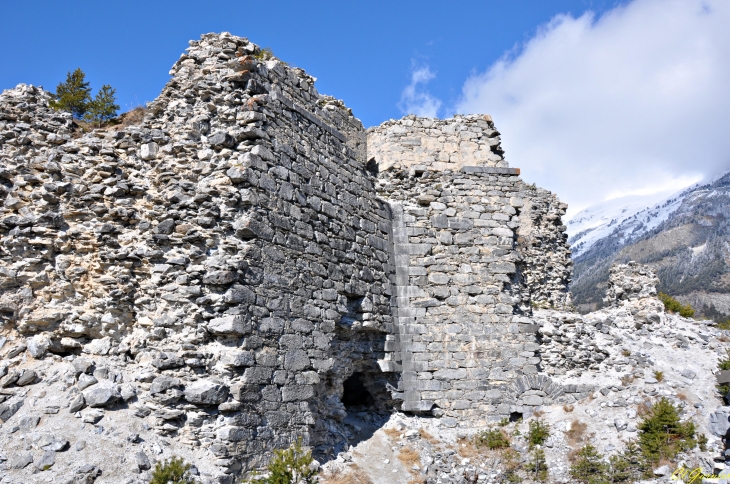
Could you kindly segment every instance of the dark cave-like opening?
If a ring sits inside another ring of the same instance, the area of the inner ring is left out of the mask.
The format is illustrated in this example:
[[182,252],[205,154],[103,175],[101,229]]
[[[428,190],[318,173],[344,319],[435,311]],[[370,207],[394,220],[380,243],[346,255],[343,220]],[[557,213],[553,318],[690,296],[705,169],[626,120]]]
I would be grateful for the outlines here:
[[363,380],[363,374],[360,372],[354,372],[348,379],[343,382],[343,391],[342,402],[345,407],[366,406],[374,405],[375,401],[372,395],[365,386]]
[[509,418],[509,422],[517,422],[523,419],[523,414],[520,412],[511,412]]

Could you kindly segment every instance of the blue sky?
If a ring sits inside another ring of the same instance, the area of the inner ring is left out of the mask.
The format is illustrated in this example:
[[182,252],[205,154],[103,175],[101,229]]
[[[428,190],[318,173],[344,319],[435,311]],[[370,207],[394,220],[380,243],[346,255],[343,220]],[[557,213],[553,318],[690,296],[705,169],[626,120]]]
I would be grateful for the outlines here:
[[0,17],[0,48],[4,61],[0,76],[0,90],[27,82],[53,90],[69,71],[81,66],[95,90],[106,82],[116,88],[120,106],[126,110],[154,99],[169,78],[167,71],[192,40],[204,33],[227,31],[271,48],[278,57],[316,77],[319,92],[343,99],[366,127],[408,114],[445,117],[456,113],[491,113],[500,132],[510,166],[521,167],[523,179],[553,191],[570,205],[569,217],[587,206],[624,196],[664,194],[730,170],[730,88],[730,3],[726,0],[627,0],[379,1],[173,1],[27,1],[5,2]]
[[429,85],[434,95],[448,102],[458,99],[462,83],[472,71],[482,71],[508,51],[534,34],[536,28],[557,14],[567,12],[579,15],[589,8],[600,12],[617,2],[579,0],[557,1],[358,1],[148,1],[26,1],[4,2],[0,23],[0,48],[6,65],[0,72],[0,88],[5,89],[22,82],[35,84],[53,90],[69,70],[82,67],[94,89],[107,82],[116,88],[120,106],[125,108],[154,99],[169,78],[167,71],[192,40],[204,33],[227,31],[273,49],[277,56],[317,77],[318,91],[343,99],[367,127],[404,115],[398,107],[402,89],[410,82],[412,64],[429,65],[436,76]]

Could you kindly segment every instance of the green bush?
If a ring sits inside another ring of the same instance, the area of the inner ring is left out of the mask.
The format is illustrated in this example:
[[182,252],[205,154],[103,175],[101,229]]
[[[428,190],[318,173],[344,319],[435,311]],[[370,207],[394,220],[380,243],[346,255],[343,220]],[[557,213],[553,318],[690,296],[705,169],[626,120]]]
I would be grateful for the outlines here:
[[643,455],[640,448],[634,440],[627,443],[627,449],[619,454],[610,457],[608,466],[607,475],[610,483],[633,483],[645,477],[651,477],[650,473],[651,469]]
[[531,474],[532,479],[541,482],[546,481],[548,477],[548,468],[546,463],[545,454],[542,449],[534,449],[531,454],[530,458],[525,467],[527,471]]
[[198,484],[189,471],[191,464],[187,463],[181,458],[170,458],[172,459],[156,463],[155,468],[152,473],[152,477],[149,484]]
[[576,460],[569,470],[570,475],[579,483],[588,484],[608,484],[608,479],[607,475],[608,469],[608,465],[603,461],[603,457],[592,445],[586,445],[577,453]]
[[73,72],[68,72],[66,81],[59,84],[49,104],[52,109],[70,112],[76,119],[83,119],[90,123],[97,123],[98,127],[114,118],[120,107],[116,104],[115,89],[108,85],[103,85],[92,101],[90,84],[85,79],[85,73],[79,67]]
[[295,444],[284,450],[274,450],[274,456],[270,461],[267,467],[268,473],[268,477],[260,478],[255,477],[245,482],[252,484],[312,484],[318,481],[316,475],[320,472],[312,468],[313,459],[311,455],[311,451],[305,451],[302,447],[302,441],[300,436]]
[[507,448],[511,445],[509,439],[503,431],[498,429],[488,429],[490,430],[485,430],[476,434],[474,438],[474,443],[477,448],[486,447],[491,450],[498,449]]
[[666,398],[662,398],[652,408],[650,413],[639,423],[639,444],[643,455],[647,461],[656,465],[660,459],[672,459],[680,452],[688,450],[696,446],[694,438],[695,428],[693,422],[680,422],[678,409]]
[[536,419],[529,422],[529,429],[527,437],[528,443],[531,449],[537,445],[542,445],[547,439],[550,436],[549,425],[543,422],[539,419]]
[[671,313],[678,313],[680,316],[689,318],[694,316],[695,311],[689,304],[683,305],[678,301],[672,297],[664,293],[659,293],[658,297],[664,304],[666,310]]
[[103,85],[92,102],[91,100],[87,106],[87,111],[83,118],[90,123],[97,123],[98,127],[115,117],[119,107],[116,103],[116,98],[115,96],[116,90],[109,85]]

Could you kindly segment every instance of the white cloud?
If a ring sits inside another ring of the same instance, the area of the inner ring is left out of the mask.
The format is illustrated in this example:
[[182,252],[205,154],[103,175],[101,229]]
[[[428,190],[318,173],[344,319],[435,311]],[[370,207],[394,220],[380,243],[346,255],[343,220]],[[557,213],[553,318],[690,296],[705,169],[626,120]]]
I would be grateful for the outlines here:
[[399,109],[405,114],[414,114],[421,117],[436,117],[437,113],[441,106],[441,101],[431,95],[425,88],[429,81],[435,77],[435,75],[428,66],[417,66],[414,62],[412,65],[411,82],[403,91],[401,95],[401,99],[398,105]]
[[554,18],[512,56],[506,56],[483,73],[474,75],[465,82],[457,113],[490,113],[502,135],[506,156],[512,167],[521,167],[523,178],[553,191],[571,205],[570,214],[602,200],[630,194],[646,194],[684,186],[730,169],[730,40],[730,2],[723,0],[637,0],[612,10],[598,18],[589,12],[576,19],[565,14]]

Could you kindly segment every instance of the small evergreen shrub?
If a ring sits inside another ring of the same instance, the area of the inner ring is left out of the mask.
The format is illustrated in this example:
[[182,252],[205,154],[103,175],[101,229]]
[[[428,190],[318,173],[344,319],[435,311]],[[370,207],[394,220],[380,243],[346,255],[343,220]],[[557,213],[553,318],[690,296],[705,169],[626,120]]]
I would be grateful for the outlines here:
[[485,430],[475,435],[474,439],[474,443],[477,448],[486,447],[491,450],[507,448],[510,446],[510,441],[506,433],[498,429],[488,429],[490,430]]
[[68,71],[66,81],[59,84],[53,97],[49,102],[49,106],[54,109],[70,112],[74,118],[80,119],[86,114],[91,97],[90,95],[91,91],[89,84],[85,79],[85,74],[79,67],[73,73]]
[[175,457],[161,462],[157,462],[152,473],[152,477],[149,484],[198,484],[190,472],[191,464],[185,463],[183,459],[179,457]]
[[656,464],[662,459],[673,459],[678,453],[695,447],[696,443],[694,439],[695,427],[693,422],[680,422],[678,409],[666,398],[662,398],[652,408],[649,413],[639,424],[639,444],[643,455],[649,463]]
[[501,482],[514,483],[518,483],[523,482],[518,473],[520,469],[520,454],[513,449],[507,449],[502,456],[502,463],[505,468],[504,474],[502,476]]
[[664,305],[666,310],[671,313],[678,313],[680,316],[689,318],[694,316],[695,311],[689,304],[683,305],[678,301],[672,297],[664,293],[659,293],[658,298],[662,301]]
[[547,439],[550,435],[550,432],[548,424],[539,419],[536,419],[529,422],[529,429],[527,437],[528,443],[531,449],[538,445],[542,445]]
[[530,458],[525,467],[531,478],[536,481],[542,482],[547,480],[548,476],[548,468],[546,463],[545,454],[542,449],[535,449],[530,453]]
[[268,476],[260,478],[256,477],[244,482],[248,484],[313,484],[317,482],[317,475],[319,471],[312,468],[313,459],[311,455],[311,451],[305,451],[302,447],[302,441],[301,437],[287,449],[283,450],[274,450],[274,456],[270,461],[267,467]]
[[608,466],[603,460],[603,456],[592,446],[588,444],[577,453],[576,460],[569,470],[570,475],[577,482],[584,484],[608,484],[607,471],[608,473]]
[[621,453],[610,457],[607,472],[607,476],[610,483],[633,483],[645,477],[651,477],[651,468],[646,461],[639,447],[635,441],[631,441],[627,443],[627,448]]
[[662,382],[664,379],[664,373],[661,371],[657,371],[659,370],[653,372],[654,376],[654,377],[658,382]]

